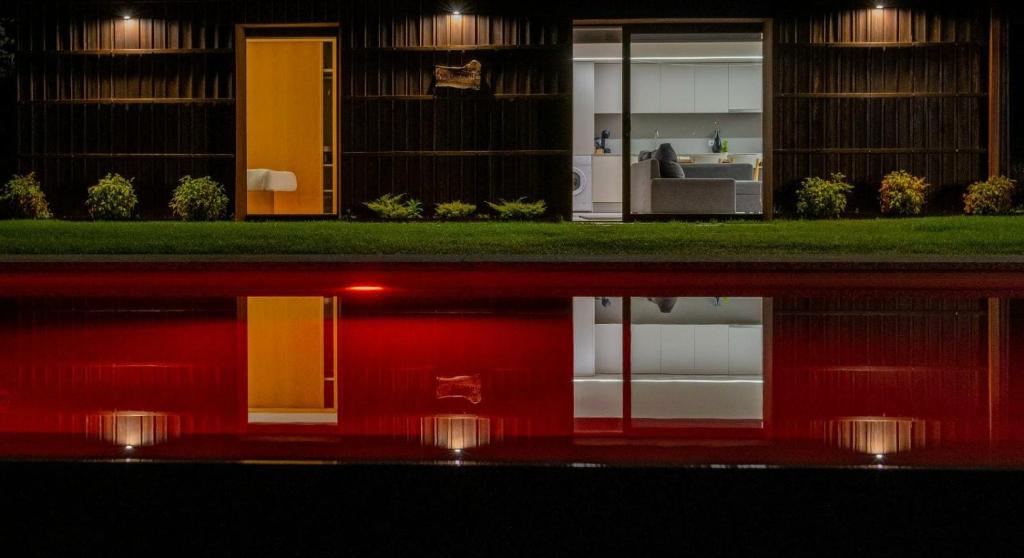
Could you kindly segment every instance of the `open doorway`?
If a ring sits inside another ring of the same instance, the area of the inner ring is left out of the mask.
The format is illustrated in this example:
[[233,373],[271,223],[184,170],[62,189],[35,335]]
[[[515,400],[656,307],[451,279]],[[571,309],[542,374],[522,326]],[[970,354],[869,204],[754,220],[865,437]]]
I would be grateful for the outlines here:
[[765,187],[768,162],[764,140],[769,126],[765,119],[765,91],[770,81],[765,56],[764,21],[727,23],[676,23],[668,25],[628,25],[620,26],[576,25],[573,35],[574,88],[573,159],[574,172],[573,193],[574,220],[623,220],[664,217],[739,217],[764,215],[766,204]]
[[286,36],[278,36],[272,28],[243,29],[240,67],[239,90],[238,174],[236,215],[240,218],[251,216],[313,216],[336,215],[338,211],[338,183],[336,138],[338,134],[336,80],[337,58],[337,41],[335,36],[320,36],[324,30],[290,30]]

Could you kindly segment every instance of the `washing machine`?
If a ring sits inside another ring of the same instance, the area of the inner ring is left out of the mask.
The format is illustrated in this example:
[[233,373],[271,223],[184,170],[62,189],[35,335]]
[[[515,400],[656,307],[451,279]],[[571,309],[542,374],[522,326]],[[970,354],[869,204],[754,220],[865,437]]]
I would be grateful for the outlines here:
[[573,212],[593,212],[592,169],[592,156],[573,156],[572,181]]

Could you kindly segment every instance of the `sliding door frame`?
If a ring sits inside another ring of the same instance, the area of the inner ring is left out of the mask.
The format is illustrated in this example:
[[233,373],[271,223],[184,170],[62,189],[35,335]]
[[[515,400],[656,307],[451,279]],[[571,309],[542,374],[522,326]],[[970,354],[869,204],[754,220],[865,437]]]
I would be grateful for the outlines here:
[[[730,18],[708,19],[689,19],[639,20],[607,20],[599,22],[603,25],[622,25],[622,127],[623,131],[622,166],[622,218],[624,222],[652,220],[686,220],[729,219],[746,220],[755,219],[772,220],[774,203],[773,197],[772,132],[773,61],[772,46],[773,38],[773,18]],[[762,34],[762,214],[667,214],[661,213],[633,214],[631,208],[631,81],[630,53],[633,34],[679,32],[682,27],[695,25],[726,28],[741,25],[760,25]],[[597,25],[598,21],[587,20],[575,23],[579,25]]]
[[236,141],[235,164],[235,220],[242,221],[249,219],[247,203],[248,190],[247,185],[247,104],[246,47],[248,38],[316,38],[334,40],[334,119],[334,138],[333,193],[335,210],[330,213],[303,215],[255,215],[251,217],[262,219],[337,219],[341,213],[342,202],[339,166],[341,151],[341,96],[338,85],[341,74],[341,34],[340,25],[336,23],[297,23],[293,24],[235,24],[235,135]]

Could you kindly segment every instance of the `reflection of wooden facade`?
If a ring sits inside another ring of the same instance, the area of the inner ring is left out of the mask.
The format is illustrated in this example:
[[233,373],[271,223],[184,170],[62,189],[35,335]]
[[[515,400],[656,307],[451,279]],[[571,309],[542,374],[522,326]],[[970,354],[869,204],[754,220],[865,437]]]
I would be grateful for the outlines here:
[[[388,192],[407,193],[430,207],[436,202],[458,199],[478,203],[499,198],[544,198],[557,215],[570,212],[571,72],[571,27],[573,19],[653,22],[652,18],[772,18],[773,89],[766,102],[774,129],[764,141],[778,204],[785,210],[791,188],[805,175],[843,171],[859,186],[855,205],[865,212],[875,205],[874,187],[884,173],[900,167],[925,176],[938,188],[936,209],[955,210],[964,184],[1006,167],[1005,25],[985,1],[948,8],[922,3],[879,10],[858,6],[850,9],[798,3],[775,9],[756,2],[689,4],[651,2],[641,6],[599,1],[568,9],[549,2],[469,2],[464,15],[454,16],[438,3],[398,0],[384,2],[183,0],[132,3],[133,20],[121,19],[124,2],[21,2],[18,27],[18,158],[20,171],[37,170],[57,214],[81,215],[86,186],[110,170],[136,178],[143,216],[166,217],[166,202],[178,176],[208,174],[227,185],[235,183],[235,24],[335,23],[339,25],[339,175],[341,211],[363,212],[362,202]],[[460,66],[474,59],[483,63],[484,88],[479,93],[432,87],[434,66]]]
[[987,334],[988,302],[984,299],[932,299],[926,298],[808,299],[778,298],[774,299],[772,401],[774,435],[780,438],[828,440],[839,447],[877,453],[988,438],[989,382]]

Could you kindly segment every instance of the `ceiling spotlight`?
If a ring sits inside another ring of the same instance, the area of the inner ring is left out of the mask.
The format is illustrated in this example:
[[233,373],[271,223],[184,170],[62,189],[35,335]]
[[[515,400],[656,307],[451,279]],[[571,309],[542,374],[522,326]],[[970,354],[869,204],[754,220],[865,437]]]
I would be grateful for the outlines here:
[[124,14],[122,17],[123,20],[127,21],[132,19],[132,16],[128,14]]
[[875,9],[880,10],[884,9],[884,6],[880,4],[877,4],[875,7]]

